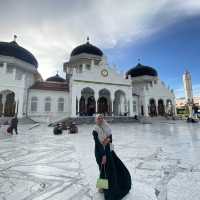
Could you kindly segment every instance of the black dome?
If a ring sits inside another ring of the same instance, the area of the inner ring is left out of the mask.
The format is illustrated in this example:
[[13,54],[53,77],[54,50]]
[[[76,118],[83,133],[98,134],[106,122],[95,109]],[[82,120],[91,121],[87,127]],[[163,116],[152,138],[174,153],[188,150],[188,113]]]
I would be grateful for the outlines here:
[[0,42],[0,55],[8,56],[17,58],[18,59],[22,60],[33,65],[37,68],[38,67],[38,63],[35,57],[27,50],[17,44],[17,42],[13,41],[11,42]]
[[131,77],[135,77],[142,76],[146,75],[151,76],[157,77],[158,75],[157,71],[153,68],[148,66],[145,66],[139,63],[134,67],[132,68],[126,73],[126,76],[128,79],[128,75],[131,75]]
[[71,56],[80,55],[78,54],[85,53],[99,56],[103,56],[103,52],[97,47],[90,44],[89,41],[87,43],[76,47],[71,53]]
[[46,81],[57,82],[65,82],[66,80],[61,77],[57,74],[54,76],[50,77],[46,79]]

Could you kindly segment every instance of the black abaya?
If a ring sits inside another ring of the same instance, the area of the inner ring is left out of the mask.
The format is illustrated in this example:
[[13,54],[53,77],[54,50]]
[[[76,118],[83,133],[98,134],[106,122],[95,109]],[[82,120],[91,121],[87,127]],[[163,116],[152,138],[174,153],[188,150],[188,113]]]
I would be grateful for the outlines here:
[[[110,189],[104,190],[104,194],[105,200],[120,200],[128,193],[131,188],[131,178],[130,174],[128,170],[123,163],[118,157],[114,151],[110,151],[110,144],[106,144],[105,149],[102,144],[100,142],[98,137],[98,133],[94,130],[93,133],[95,144],[95,155],[97,163],[99,167],[100,173],[101,171],[100,176],[101,178],[105,178],[105,175],[108,180],[109,188]],[[102,158],[105,154],[107,159],[105,166],[105,174],[104,172],[104,166],[102,169],[101,161],[102,163]],[[112,141],[112,136],[110,138]]]

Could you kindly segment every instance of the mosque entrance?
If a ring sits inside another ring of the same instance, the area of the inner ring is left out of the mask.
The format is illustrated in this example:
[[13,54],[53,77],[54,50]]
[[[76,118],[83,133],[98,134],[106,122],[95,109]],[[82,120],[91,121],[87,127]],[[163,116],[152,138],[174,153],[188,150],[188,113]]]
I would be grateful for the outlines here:
[[118,89],[115,93],[115,96],[113,108],[114,114],[115,116],[126,115],[128,111],[127,106],[126,98],[125,97],[125,93],[123,91],[119,90]]
[[165,110],[164,103],[162,99],[159,99],[158,102],[158,115],[164,116],[165,112]]
[[93,116],[93,113],[94,115],[96,111],[95,106],[96,108],[96,103],[94,97],[92,96],[88,98],[87,105],[87,115],[89,116]]
[[111,101],[110,94],[109,90],[105,89],[103,89],[99,91],[99,98],[97,104],[98,108],[97,112],[98,110],[98,113],[101,113],[105,115],[110,116],[112,111],[110,110],[112,110],[111,105]]
[[79,102],[79,114],[80,116],[84,116],[85,114],[85,99],[82,95],[81,98]]
[[6,96],[6,101],[5,105],[4,116],[9,117],[13,117],[15,114],[15,96],[13,91],[12,93],[11,93]]
[[104,97],[100,97],[98,101],[98,113],[105,114],[103,115],[108,115],[108,103],[106,98]]
[[9,90],[5,90],[5,91],[0,92],[0,117],[4,116],[7,117],[13,117],[15,114],[16,103],[15,100],[15,93]]
[[149,108],[149,114],[152,118],[153,117],[157,115],[156,107],[156,104],[154,99],[150,99],[149,104],[150,105]]
[[95,107],[96,109],[96,102],[94,96],[94,90],[88,87],[86,88],[84,88],[81,92],[81,97],[79,103],[79,115],[82,116],[93,116],[93,113],[94,115],[96,111]]

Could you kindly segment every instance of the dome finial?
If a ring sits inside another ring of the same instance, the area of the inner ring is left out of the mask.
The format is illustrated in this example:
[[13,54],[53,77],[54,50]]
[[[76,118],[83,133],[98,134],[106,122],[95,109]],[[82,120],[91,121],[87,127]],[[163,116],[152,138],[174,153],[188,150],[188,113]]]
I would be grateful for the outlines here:
[[87,36],[87,44],[89,44],[89,36]]
[[16,42],[17,37],[18,36],[14,34],[14,40],[12,41]]
[[139,57],[138,59],[138,63],[140,63],[141,59]]

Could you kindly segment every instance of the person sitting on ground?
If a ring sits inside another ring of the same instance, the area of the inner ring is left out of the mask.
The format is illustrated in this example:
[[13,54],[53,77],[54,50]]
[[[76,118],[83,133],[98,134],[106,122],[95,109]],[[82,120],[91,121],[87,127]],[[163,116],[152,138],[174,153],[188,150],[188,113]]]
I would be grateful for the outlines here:
[[78,133],[78,127],[77,127],[75,122],[72,122],[69,127],[69,133]]
[[59,123],[54,127],[53,132],[55,135],[58,135],[62,134],[62,125],[63,124]]

